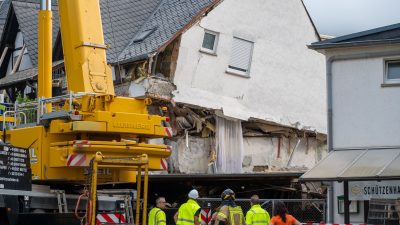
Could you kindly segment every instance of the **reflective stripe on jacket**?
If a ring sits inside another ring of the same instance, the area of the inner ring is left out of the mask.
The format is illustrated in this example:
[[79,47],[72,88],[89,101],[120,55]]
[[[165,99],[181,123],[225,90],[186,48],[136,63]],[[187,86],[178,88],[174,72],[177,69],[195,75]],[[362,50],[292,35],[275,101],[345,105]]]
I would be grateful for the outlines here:
[[257,205],[253,205],[250,210],[246,213],[246,225],[268,225],[270,221],[270,216],[268,212],[266,210],[262,209],[260,205],[258,203]]
[[178,211],[178,216],[176,224],[179,225],[193,225],[194,223],[194,217],[196,213],[200,208],[200,207],[197,202],[191,199],[189,199],[186,203],[182,204]]
[[148,225],[166,225],[166,215],[164,211],[159,208],[155,207],[151,209],[148,215]]
[[244,221],[244,217],[243,212],[240,206],[233,207],[229,206],[229,221],[230,225],[242,225]]

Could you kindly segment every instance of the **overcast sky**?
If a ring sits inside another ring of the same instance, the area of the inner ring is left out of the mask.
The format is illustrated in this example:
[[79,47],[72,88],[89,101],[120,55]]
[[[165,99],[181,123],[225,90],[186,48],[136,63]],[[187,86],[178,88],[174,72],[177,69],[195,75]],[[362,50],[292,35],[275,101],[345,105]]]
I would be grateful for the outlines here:
[[400,0],[303,0],[320,34],[325,34],[335,36],[339,36],[352,33],[384,26],[396,23],[400,23]]

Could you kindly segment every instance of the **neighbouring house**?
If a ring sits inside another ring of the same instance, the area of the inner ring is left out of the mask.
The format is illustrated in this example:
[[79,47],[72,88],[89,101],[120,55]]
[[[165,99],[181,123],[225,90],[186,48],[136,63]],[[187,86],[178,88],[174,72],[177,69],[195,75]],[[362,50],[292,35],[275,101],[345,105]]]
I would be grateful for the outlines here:
[[400,224],[400,160],[400,103],[400,23],[391,25],[318,42],[313,43],[308,47],[325,55],[327,64],[328,126],[328,143],[330,154],[316,166],[302,176],[304,181],[332,181],[330,198],[328,222],[337,223]]
[[[18,95],[25,95],[31,98],[36,98],[37,65],[38,61],[37,52],[37,33],[38,25],[36,12],[38,12],[40,5],[31,1],[16,1],[6,0],[1,4],[0,11],[0,23],[4,23],[1,32],[1,38],[0,47],[1,51],[0,66],[0,89],[2,89],[6,98],[10,102],[14,102]],[[60,93],[62,85],[57,85],[57,81],[63,79],[65,75],[62,61],[55,60],[53,64],[53,78],[54,82],[53,87],[54,93]],[[57,6],[53,4],[52,8],[54,12],[53,17],[53,46],[56,46],[57,35],[59,32],[59,24],[58,19]],[[5,18],[3,21],[1,18]]]
[[[251,1],[233,0],[126,0],[117,1],[100,0],[105,41],[110,47],[107,53],[107,59],[112,66],[117,95],[129,96],[137,98],[151,98],[153,103],[148,110],[152,113],[169,116],[174,136],[170,138],[151,141],[172,145],[174,150],[164,169],[179,182],[197,177],[199,182],[217,177],[220,182],[234,182],[229,185],[244,189],[270,185],[268,189],[279,190],[277,194],[272,190],[263,196],[271,197],[296,196],[299,190],[320,193],[324,192],[319,184],[293,188],[293,183],[302,173],[316,164],[326,153],[326,121],[325,62],[323,56],[307,48],[308,43],[319,41],[319,36],[301,0],[273,1],[255,0]],[[6,0],[3,6],[8,7],[6,19],[0,45],[0,52],[5,52],[4,62],[0,66],[0,89],[6,90],[7,99],[14,101],[18,93],[35,97],[37,56],[36,36],[38,0]],[[57,93],[65,93],[66,88],[61,40],[58,25],[57,8],[54,4],[53,11],[54,54],[53,85]],[[21,48],[25,54],[16,66],[12,56],[18,56]],[[243,179],[253,183],[247,187],[239,184]],[[155,175],[152,179],[165,179],[165,175]],[[281,189],[277,186],[286,186],[290,189]],[[26,61],[30,65],[24,67]]]

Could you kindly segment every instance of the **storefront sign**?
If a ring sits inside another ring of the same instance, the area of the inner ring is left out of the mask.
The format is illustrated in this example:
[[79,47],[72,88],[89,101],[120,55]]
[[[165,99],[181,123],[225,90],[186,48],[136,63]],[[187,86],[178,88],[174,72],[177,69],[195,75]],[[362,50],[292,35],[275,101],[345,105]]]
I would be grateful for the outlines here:
[[396,199],[400,198],[400,179],[395,181],[365,181],[349,182],[349,200],[370,200],[371,198],[384,199]]

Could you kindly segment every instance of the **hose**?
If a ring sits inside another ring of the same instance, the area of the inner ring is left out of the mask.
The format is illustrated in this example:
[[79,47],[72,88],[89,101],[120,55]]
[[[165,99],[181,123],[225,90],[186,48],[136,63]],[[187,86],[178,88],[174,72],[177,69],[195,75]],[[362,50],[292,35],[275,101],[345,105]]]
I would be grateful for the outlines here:
[[[90,193],[88,191],[85,186],[83,193],[84,194],[82,194],[78,197],[74,212],[77,219],[81,220],[81,221],[88,218],[88,205],[90,205],[90,203],[88,202],[90,202],[88,194]],[[88,201],[86,205],[86,211],[84,216],[80,216],[78,213],[78,211],[80,203],[82,197],[87,197],[88,199]]]

